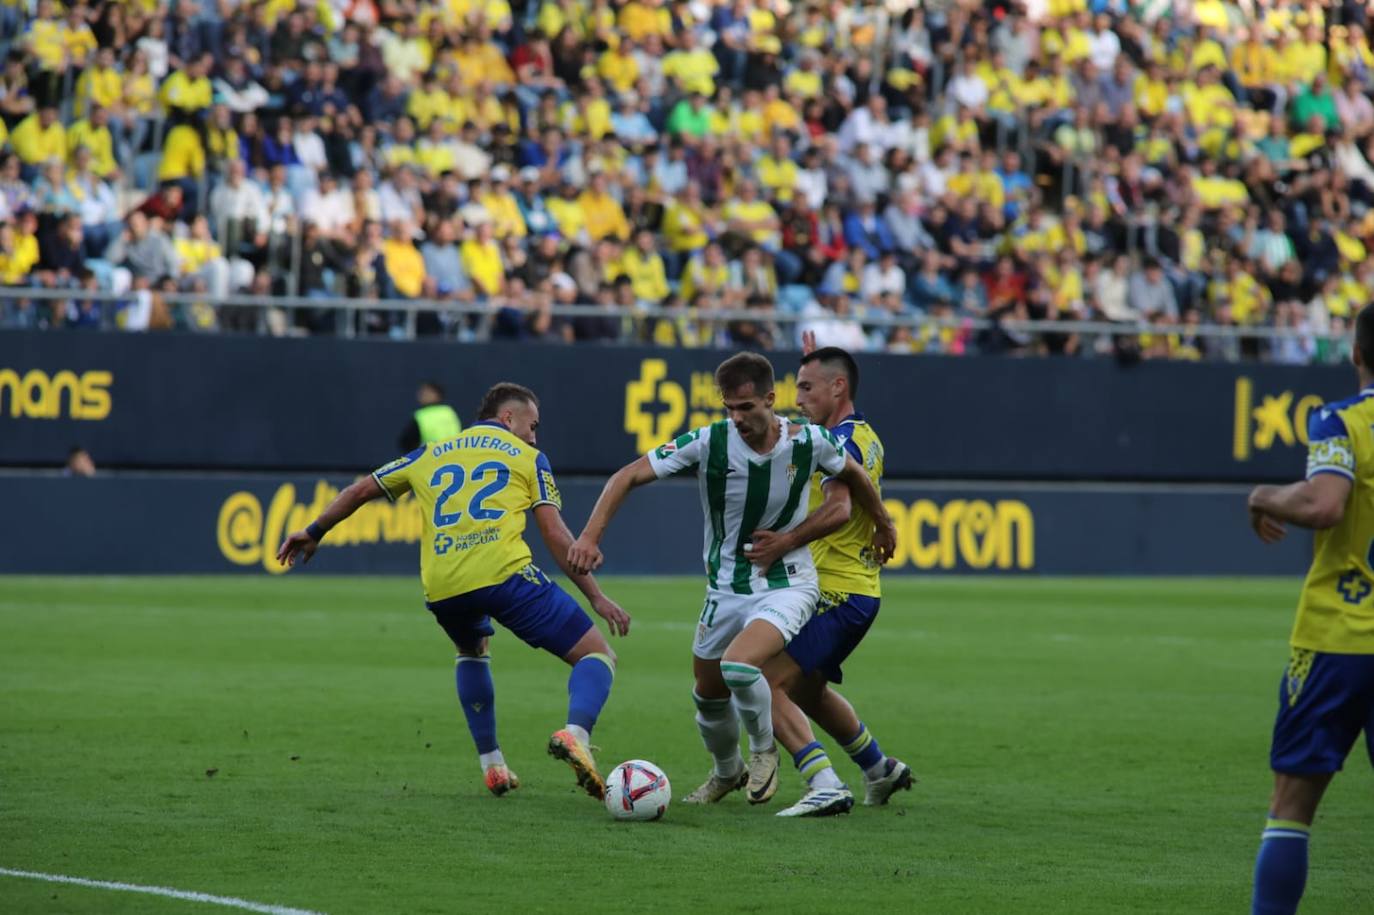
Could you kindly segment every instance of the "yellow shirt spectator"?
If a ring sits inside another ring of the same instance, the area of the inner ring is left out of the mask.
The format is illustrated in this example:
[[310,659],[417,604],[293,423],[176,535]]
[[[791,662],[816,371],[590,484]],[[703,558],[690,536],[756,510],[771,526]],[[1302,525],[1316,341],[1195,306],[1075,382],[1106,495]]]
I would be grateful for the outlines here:
[[598,141],[613,132],[611,105],[605,98],[588,99],[583,108],[579,109],[567,103],[571,112],[572,134],[585,137]]
[[76,83],[73,112],[78,117],[86,117],[88,105],[92,103],[105,108],[114,108],[120,104],[124,95],[123,79],[118,71],[113,68],[90,67],[83,71]]
[[1325,73],[1327,65],[1327,53],[1323,43],[1316,41],[1300,41],[1292,45],[1296,74],[1299,81],[1306,83],[1314,81],[1317,76]]
[[1050,251],[1060,251],[1066,247],[1070,247],[1081,256],[1086,252],[1086,238],[1081,229],[1077,228],[1070,230],[1062,223],[1055,223],[1046,232],[1046,245]]
[[102,178],[112,175],[118,168],[114,154],[112,134],[107,126],[96,127],[87,120],[82,120],[73,124],[66,134],[67,152],[70,161],[78,148],[85,147],[91,152],[91,171]]
[[784,203],[790,202],[794,197],[799,171],[796,163],[789,158],[776,159],[771,155],[766,155],[759,160],[756,166],[756,172],[759,184],[765,190],[766,196]]
[[387,238],[382,245],[383,260],[388,273],[397,291],[407,298],[417,298],[422,294],[426,273],[423,257],[412,242],[406,239]]
[[7,254],[0,250],[0,283],[7,285],[18,285],[29,274],[39,261],[40,253],[38,242],[35,236],[16,231],[14,237],[14,246],[12,251]]
[[674,51],[665,56],[663,63],[664,74],[667,78],[676,80],[684,92],[698,92],[708,97],[714,95],[715,89],[714,78],[719,70],[719,65],[715,57],[709,50],[699,47],[689,51]]
[[1005,203],[1005,186],[1000,178],[995,172],[976,172],[973,183],[973,194],[979,200],[988,204],[996,210],[1001,210]]
[[1216,40],[1206,39],[1195,45],[1189,64],[1189,72],[1196,74],[1206,67],[1214,67],[1221,71],[1225,71],[1228,64],[1225,49]]
[[446,171],[454,171],[456,165],[454,151],[445,140],[434,141],[427,138],[423,138],[416,143],[414,154],[414,160],[429,176],[436,177]]
[[784,88],[788,94],[798,96],[804,99],[810,99],[819,98],[822,92],[823,82],[821,75],[814,70],[809,72],[799,69],[793,69],[784,79]]
[[187,237],[174,239],[173,246],[177,256],[180,273],[184,276],[194,274],[211,262],[223,256],[218,244],[213,241],[206,241]]
[[183,71],[179,70],[168,77],[159,91],[159,97],[164,107],[170,110],[174,109],[189,113],[195,113],[209,109],[212,103],[213,93],[211,82],[207,77],[191,78]]
[[637,0],[633,0],[621,8],[618,19],[619,28],[627,37],[636,42],[642,42],[649,34],[656,34],[666,38],[672,34],[672,22],[670,13],[662,7],[652,7]]
[[674,199],[666,209],[663,220],[662,228],[669,250],[678,253],[697,251],[705,247],[709,243],[709,238],[704,228],[702,213],[694,207]]
[[800,129],[802,121],[800,116],[794,107],[783,98],[779,97],[766,102],[762,113],[765,136],[771,136],[776,130],[795,131]]
[[1256,323],[1262,317],[1270,300],[1270,292],[1252,276],[1244,272],[1238,272],[1228,284],[1227,293],[1230,301],[1232,318],[1235,323],[1245,325]]
[[555,220],[559,232],[564,238],[576,242],[587,228],[587,218],[578,199],[568,199],[560,197],[548,199],[546,205],[551,217]]
[[639,65],[637,60],[632,54],[622,53],[618,50],[609,50],[602,53],[599,59],[597,70],[599,76],[618,93],[626,92],[633,88],[639,77]]
[[63,45],[73,66],[82,67],[98,46],[96,38],[88,25],[83,22],[74,28],[68,23],[63,23],[62,34]]
[[407,103],[407,113],[421,130],[426,130],[432,121],[446,115],[449,110],[451,100],[449,94],[440,87],[429,90],[420,87],[412,92]]
[[560,3],[555,0],[547,0],[541,5],[538,15],[536,25],[538,29],[543,35],[551,40],[557,36],[565,26],[571,26],[579,38],[585,37],[585,32],[582,28],[581,17],[575,17],[570,20]]
[[[737,199],[731,201],[724,207],[723,214],[727,221],[739,220],[745,222],[758,222],[776,219],[776,213],[771,205],[762,199],[748,203]],[[756,228],[750,232],[750,236],[755,243],[764,244],[769,242],[776,234],[774,229],[764,228]]]
[[667,298],[670,293],[663,258],[654,251],[644,254],[636,247],[632,247],[623,254],[620,260],[620,268],[624,275],[629,276],[636,299],[657,304]]
[[41,20],[35,20],[30,24],[26,39],[29,51],[38,61],[40,69],[51,72],[60,69],[65,58],[66,49],[63,23],[58,20]]
[[498,294],[504,286],[504,267],[499,246],[493,239],[484,243],[476,238],[469,238],[462,243],[460,250],[460,257],[464,268],[474,284],[483,294],[489,296]]
[[204,173],[206,165],[205,151],[197,131],[192,125],[181,124],[171,129],[167,135],[157,176],[159,181],[167,181],[198,177]]
[[410,165],[419,165],[416,149],[411,145],[398,142],[394,142],[386,147],[381,156],[381,163],[388,168],[397,168]]
[[40,115],[36,112],[28,115],[15,127],[10,137],[10,145],[24,164],[36,165],[52,159],[65,160],[67,153],[65,130],[59,121],[55,120],[45,128],[41,125]]
[[467,99],[467,120],[476,124],[483,130],[488,130],[505,119],[505,111],[498,98],[491,94],[482,99]]
[[1192,179],[1193,190],[1204,209],[1214,209],[1242,205],[1249,201],[1249,194],[1245,184],[1237,179],[1229,179],[1218,176],[1207,177],[1199,175]]
[[682,300],[689,303],[700,293],[715,295],[724,290],[729,280],[729,265],[723,263],[715,267],[708,266],[702,257],[698,256],[693,258],[683,272],[680,288]]
[[1197,25],[1214,29],[1223,32],[1229,30],[1230,24],[1226,6],[1221,0],[1195,0],[1193,7],[1193,16]]
[[1255,41],[1247,41],[1237,45],[1233,50],[1231,56],[1231,65],[1240,84],[1247,87],[1261,87],[1275,82],[1276,59],[1273,49],[1263,43]]
[[619,203],[607,193],[597,193],[589,188],[579,196],[578,200],[586,220],[586,229],[589,236],[594,242],[609,237],[614,237],[622,241],[628,238],[630,230],[628,222]]
[[492,192],[481,197],[480,203],[492,219],[493,233],[498,240],[510,237],[524,238],[527,234],[527,228],[516,199],[508,192]]
[[154,81],[150,74],[130,74],[123,77],[123,102],[131,112],[141,116],[151,116],[154,111],[154,105],[157,93]]

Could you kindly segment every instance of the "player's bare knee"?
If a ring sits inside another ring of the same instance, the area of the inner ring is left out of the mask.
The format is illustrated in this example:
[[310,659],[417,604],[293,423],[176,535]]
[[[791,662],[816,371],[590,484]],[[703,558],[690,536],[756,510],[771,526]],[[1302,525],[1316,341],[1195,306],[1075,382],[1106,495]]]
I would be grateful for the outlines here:
[[454,643],[459,656],[464,657],[480,657],[488,655],[489,639],[485,637],[476,642],[470,643]]
[[694,657],[693,669],[694,675],[694,691],[697,696],[708,699],[728,698],[731,694],[720,671],[719,662],[714,660],[707,660]]

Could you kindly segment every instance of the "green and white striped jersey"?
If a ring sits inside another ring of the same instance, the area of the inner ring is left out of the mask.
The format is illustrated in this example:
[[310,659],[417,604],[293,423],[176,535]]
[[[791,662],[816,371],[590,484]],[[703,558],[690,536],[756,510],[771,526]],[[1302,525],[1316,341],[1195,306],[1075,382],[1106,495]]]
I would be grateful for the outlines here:
[[754,530],[788,531],[800,524],[808,512],[808,482],[818,470],[831,477],[844,469],[847,455],[835,437],[825,428],[810,424],[792,428],[784,417],[777,417],[781,432],[777,446],[767,455],[757,453],[744,442],[731,420],[722,420],[687,433],[649,452],[648,460],[659,479],[684,470],[696,470],[705,519],[704,558],[709,585],[713,589],[742,594],[758,593],[771,589],[816,582],[817,576],[809,547],[804,546],[789,553],[764,572],[750,562],[744,548]]

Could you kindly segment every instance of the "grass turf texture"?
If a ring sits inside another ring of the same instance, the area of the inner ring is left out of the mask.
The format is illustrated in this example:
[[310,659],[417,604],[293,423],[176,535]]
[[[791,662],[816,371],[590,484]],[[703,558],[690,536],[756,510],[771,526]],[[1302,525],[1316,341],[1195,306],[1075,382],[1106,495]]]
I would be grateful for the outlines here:
[[[712,809],[674,805],[661,823],[614,823],[543,750],[549,732],[564,722],[566,667],[500,633],[492,644],[502,748],[524,785],[504,800],[486,794],[453,691],[451,648],[420,604],[414,580],[298,576],[284,578],[0,579],[0,866],[207,892],[334,913],[500,911],[1232,912],[1244,910],[1269,787],[1266,748],[1297,583],[1290,580],[889,579],[878,625],[849,665],[845,689],[885,748],[911,762],[923,781],[889,806],[830,820],[781,821],[771,815],[802,792],[790,767],[774,803],[751,809],[738,794]],[[678,798],[697,785],[710,766],[691,719],[689,646],[702,592],[697,579],[609,579],[607,588],[635,617],[611,700],[594,737],[603,771],[624,758],[645,757],[667,770]],[[1374,797],[1360,746],[1315,825],[1306,912],[1350,913],[1368,907]],[[0,912],[209,912],[191,903],[0,877]],[[828,741],[840,776],[857,785],[857,769]]]

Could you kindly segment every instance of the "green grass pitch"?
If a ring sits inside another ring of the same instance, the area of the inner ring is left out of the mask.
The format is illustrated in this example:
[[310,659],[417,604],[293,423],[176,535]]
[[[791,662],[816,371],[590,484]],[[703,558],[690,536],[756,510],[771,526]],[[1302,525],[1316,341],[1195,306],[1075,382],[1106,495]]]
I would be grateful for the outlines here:
[[[503,800],[487,795],[453,692],[451,647],[421,606],[414,579],[338,579],[306,574],[277,578],[0,578],[0,866],[197,891],[332,913],[547,912],[1244,912],[1268,790],[1267,745],[1297,582],[1290,580],[889,579],[880,622],[848,666],[845,690],[886,750],[911,762],[922,782],[887,806],[829,820],[778,821],[772,814],[801,793],[800,779],[789,768],[774,804],[751,809],[739,794],[711,809],[674,806],[658,824],[614,823],[543,750],[549,732],[564,722],[566,667],[499,634],[492,645],[500,737],[523,788]],[[603,771],[624,758],[645,757],[665,768],[679,797],[704,778],[709,765],[691,718],[689,648],[702,586],[691,579],[608,579],[607,590],[635,615],[612,697],[594,737]],[[1362,745],[1332,789],[1314,832],[1306,914],[1368,911],[1374,844],[1374,796]],[[0,877],[0,912],[212,912],[194,903]],[[851,762],[839,758],[841,778],[857,778]]]

